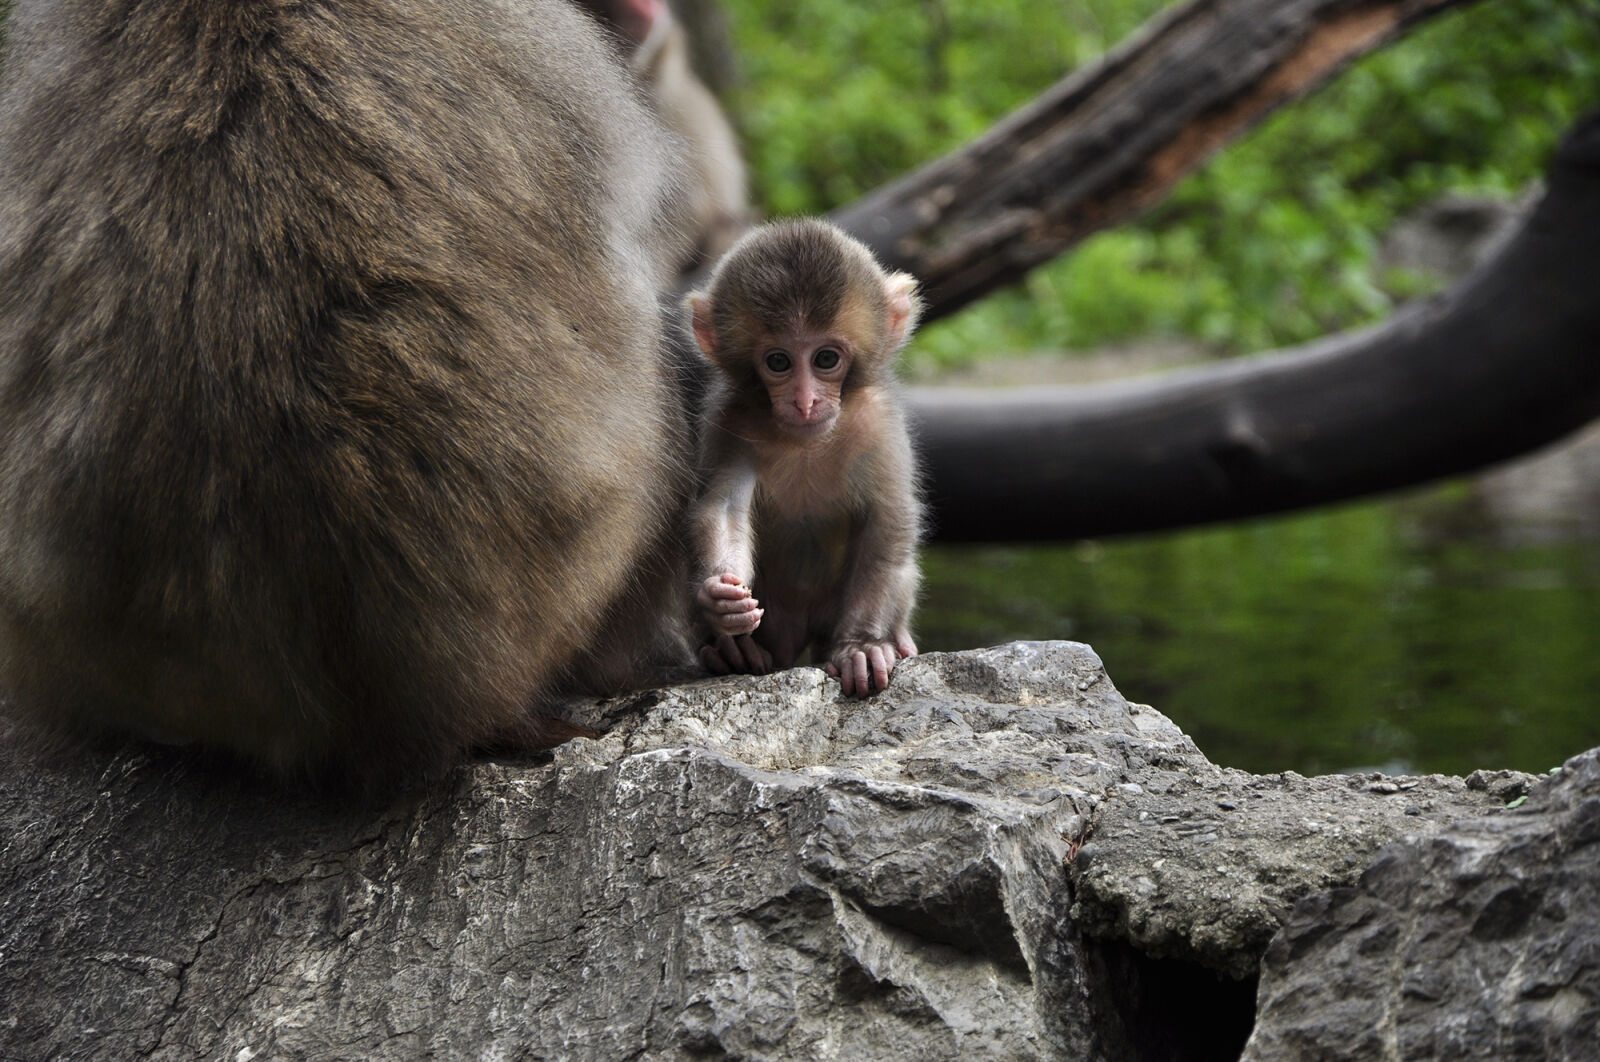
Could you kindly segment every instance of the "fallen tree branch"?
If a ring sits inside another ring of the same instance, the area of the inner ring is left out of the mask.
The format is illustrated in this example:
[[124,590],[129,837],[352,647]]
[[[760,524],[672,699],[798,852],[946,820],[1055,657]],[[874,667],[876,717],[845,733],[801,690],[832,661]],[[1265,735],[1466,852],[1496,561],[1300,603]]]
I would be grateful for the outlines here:
[[924,320],[941,317],[1022,276],[1097,230],[1125,221],[1165,196],[1177,180],[1281,104],[1308,93],[1353,58],[1379,47],[1415,24],[1464,0],[1190,0],[1162,14],[1091,67],[1077,71],[978,139],[834,213],[833,220],[874,248],[886,264],[918,275],[928,301]]
[[1553,440],[1600,415],[1600,302],[1595,283],[1596,248],[1600,248],[1600,111],[1583,120],[1556,155],[1546,194],[1504,251],[1446,295],[1405,309],[1381,327],[1326,339],[1302,348],[1152,378],[1084,388],[1027,388],[1010,391],[922,388],[911,395],[929,480],[936,538],[943,540],[1048,540],[1153,530],[1290,509],[1396,488],[1482,467]]

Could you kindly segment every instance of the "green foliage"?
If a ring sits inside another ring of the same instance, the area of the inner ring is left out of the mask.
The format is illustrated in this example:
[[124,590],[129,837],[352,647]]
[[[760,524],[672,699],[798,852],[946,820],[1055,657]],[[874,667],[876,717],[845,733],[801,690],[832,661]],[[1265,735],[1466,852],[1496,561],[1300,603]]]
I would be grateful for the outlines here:
[[[1514,197],[1538,179],[1560,135],[1584,109],[1600,104],[1600,0],[1487,0],[1432,20],[1405,40],[1354,64],[1315,99],[1285,108],[1176,189],[1171,199],[1139,223],[1096,236],[1025,283],[926,330],[912,354],[924,364],[965,361],[980,352],[1086,346],[1156,334],[1191,337],[1225,350],[1255,349],[1299,341],[1384,316],[1398,300],[1429,290],[1428,278],[1380,275],[1373,253],[1381,234],[1403,213],[1447,191]],[[746,80],[731,102],[746,137],[758,196],[771,214],[826,211],[962,143],[1078,65],[1090,61],[1164,6],[1157,0],[901,0],[865,6],[849,0],[810,0],[789,6],[726,0]]]
[[723,6],[732,24],[744,83],[730,101],[743,131],[759,197],[772,215],[825,211],[983,132],[998,117],[1023,103],[1066,71],[1092,59],[1162,6],[1161,0],[1075,0],[1064,9],[1059,0],[1014,0],[1002,4],[971,0],[894,0],[868,5],[848,0],[806,0],[798,4],[771,5],[753,0],[726,0]]

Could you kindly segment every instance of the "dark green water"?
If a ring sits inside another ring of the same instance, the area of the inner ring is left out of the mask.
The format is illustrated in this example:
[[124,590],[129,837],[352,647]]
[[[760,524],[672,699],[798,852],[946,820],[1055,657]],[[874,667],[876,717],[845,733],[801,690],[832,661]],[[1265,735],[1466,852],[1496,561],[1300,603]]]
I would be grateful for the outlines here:
[[1092,644],[1125,697],[1155,706],[1184,728],[1214,762],[1262,773],[1290,769],[1309,774],[1364,767],[1463,773],[1482,766],[1544,771],[1600,741],[1600,542],[1513,546],[1483,527],[1459,526],[1459,488],[1422,496],[1167,535],[1043,548],[945,547],[929,550],[917,632],[923,650],[966,648],[1017,639],[1074,639]]

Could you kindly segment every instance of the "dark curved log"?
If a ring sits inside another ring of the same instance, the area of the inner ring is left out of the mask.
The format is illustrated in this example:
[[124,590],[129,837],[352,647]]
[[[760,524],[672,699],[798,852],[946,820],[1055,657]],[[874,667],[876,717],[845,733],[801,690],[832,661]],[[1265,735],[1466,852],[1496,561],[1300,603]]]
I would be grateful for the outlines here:
[[1099,229],[1124,221],[1165,197],[1175,182],[1280,105],[1315,89],[1355,57],[1382,46],[1419,22],[1467,0],[1187,0],[1162,13],[1099,61],[1074,73],[970,143],[835,212],[831,219],[872,247],[887,265],[914,273],[924,286],[924,321],[943,316],[1020,277]]
[[1007,392],[922,388],[911,393],[930,485],[934,538],[945,541],[1055,540],[1152,530],[1311,506],[1472,470],[1550,442],[1600,415],[1600,111],[1582,120],[1555,156],[1546,193],[1523,228],[1497,257],[1445,295],[1405,309],[1384,325],[1290,350],[1147,379],[1081,388],[1028,388]]

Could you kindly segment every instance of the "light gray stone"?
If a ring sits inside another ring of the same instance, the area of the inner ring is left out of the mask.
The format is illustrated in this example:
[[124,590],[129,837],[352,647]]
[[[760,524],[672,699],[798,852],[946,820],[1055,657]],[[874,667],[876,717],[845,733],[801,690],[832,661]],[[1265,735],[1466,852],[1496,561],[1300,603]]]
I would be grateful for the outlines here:
[[1460,817],[1496,811],[1534,778],[1506,771],[1497,788],[1440,775],[1409,777],[1366,774],[1307,778],[1293,773],[1259,776],[1190,760],[1179,769],[1153,769],[1144,774],[1138,787],[1118,786],[1096,816],[1092,835],[1071,865],[1078,897],[1073,916],[1090,933],[1127,939],[1147,955],[1191,960],[1235,978],[1254,976],[1262,952],[1299,897],[1355,881],[1381,846],[1406,835],[1425,835]]
[[1262,1062],[1405,1060],[1494,1060],[1498,1062],[1588,1062],[1600,1056],[1600,749],[1571,759],[1556,776],[1540,782],[1521,805],[1500,814],[1457,823],[1429,837],[1408,839],[1385,848],[1354,886],[1316,894],[1301,901],[1264,958],[1258,1022],[1244,1057]]
[[91,1058],[675,1058],[1002,1059],[1128,1056],[1068,918],[1062,858],[1101,794],[1132,765],[1193,747],[1166,721],[1139,725],[1085,646],[1017,646],[908,662],[886,696],[850,703],[814,668],[757,679],[712,680],[586,708],[619,721],[604,739],[572,742],[537,763],[476,763],[385,807],[337,809],[221,777],[181,751],[145,748],[40,767],[8,749],[0,778],[0,1056]]
[[1355,881],[1373,848],[1403,826],[1422,832],[1501,803],[1525,781],[1518,776],[1448,779],[1253,777],[1215,767],[1158,711],[1125,702],[1085,645],[1022,643],[906,661],[886,693],[855,703],[817,670],[695,682],[574,709],[609,732],[524,761],[475,762],[387,803],[356,807],[266,787],[184,751],[145,746],[38,762],[0,741],[0,1059],[414,1059],[1105,1059],[1218,1057],[1218,1049],[1168,1011],[1200,969],[1143,956],[1177,955],[1229,973],[1246,972],[1299,894]]

